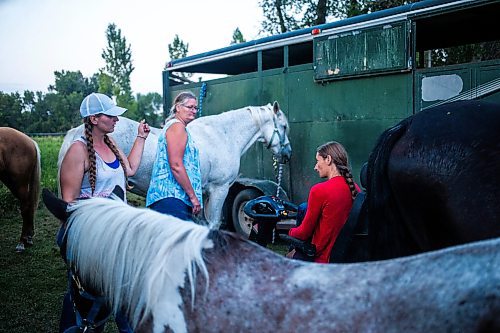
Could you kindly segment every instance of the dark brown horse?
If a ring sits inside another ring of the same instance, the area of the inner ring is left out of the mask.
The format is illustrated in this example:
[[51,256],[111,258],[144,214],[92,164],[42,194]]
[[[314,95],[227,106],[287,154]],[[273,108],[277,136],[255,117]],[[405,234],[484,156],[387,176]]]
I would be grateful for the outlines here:
[[366,199],[360,214],[368,219],[369,233],[365,241],[360,237],[354,237],[342,262],[351,262],[393,258],[500,236],[500,105],[479,100],[455,102],[424,110],[402,121],[382,134],[370,156],[367,169]]
[[23,223],[21,235],[19,243],[16,247],[16,251],[20,252],[24,251],[25,247],[33,245],[34,227],[34,217],[38,204],[40,188],[40,177],[41,173],[40,158],[40,152],[38,146],[35,141],[23,133],[12,128],[4,127],[0,127],[0,179],[19,201]]

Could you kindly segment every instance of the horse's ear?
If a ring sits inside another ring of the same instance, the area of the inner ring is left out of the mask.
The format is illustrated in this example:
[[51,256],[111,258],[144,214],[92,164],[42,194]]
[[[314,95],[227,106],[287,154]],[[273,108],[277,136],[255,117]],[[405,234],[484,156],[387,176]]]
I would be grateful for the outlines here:
[[280,112],[280,107],[278,102],[276,101],[274,101],[273,106],[273,110],[274,114],[278,114],[279,110]]
[[123,201],[124,201],[125,195],[123,190],[120,186],[116,185],[112,192],[113,195],[115,195]]
[[58,198],[48,189],[44,188],[42,191],[42,198],[48,210],[57,218],[63,222],[66,222],[69,215],[67,209],[68,204],[64,201]]

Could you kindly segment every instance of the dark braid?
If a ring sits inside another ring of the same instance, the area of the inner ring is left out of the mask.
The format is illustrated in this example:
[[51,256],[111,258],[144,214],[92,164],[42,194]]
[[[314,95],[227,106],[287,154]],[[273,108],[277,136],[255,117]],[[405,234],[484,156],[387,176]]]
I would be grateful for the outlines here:
[[90,163],[88,173],[89,171],[89,182],[91,186],[92,196],[93,196],[95,190],[96,182],[96,163],[95,150],[93,145],[93,141],[92,130],[93,126],[89,117],[84,118],[85,134],[89,163]]
[[125,177],[125,188],[130,190],[133,187],[128,185],[128,176],[126,170],[126,168],[124,162],[121,157],[116,146],[115,146],[107,135],[104,135],[104,141],[106,144],[113,152],[119,161],[123,169]]
[[317,148],[317,153],[324,158],[331,156],[332,160],[340,174],[345,180],[350,189],[352,200],[354,200],[358,192],[355,186],[351,170],[348,163],[348,157],[347,153],[345,149],[340,143],[333,141],[325,143]]
[[346,182],[350,189],[353,201],[358,193],[358,192],[355,186],[351,170],[346,166],[341,166],[337,165],[337,168],[342,177],[346,180]]

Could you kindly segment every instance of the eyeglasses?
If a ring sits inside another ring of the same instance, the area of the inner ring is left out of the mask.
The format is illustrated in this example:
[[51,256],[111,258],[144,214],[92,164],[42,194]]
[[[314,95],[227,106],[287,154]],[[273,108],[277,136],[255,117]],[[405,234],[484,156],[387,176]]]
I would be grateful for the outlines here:
[[192,105],[188,105],[180,104],[183,106],[188,109],[192,111],[195,110],[193,111],[198,111],[199,107],[198,109],[198,106]]

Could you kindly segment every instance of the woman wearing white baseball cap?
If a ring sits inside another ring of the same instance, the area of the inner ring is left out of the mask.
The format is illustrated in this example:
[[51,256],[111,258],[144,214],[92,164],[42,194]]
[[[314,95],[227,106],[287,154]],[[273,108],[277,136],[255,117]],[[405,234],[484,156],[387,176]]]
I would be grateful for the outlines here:
[[84,98],[80,107],[80,112],[85,126],[84,135],[73,142],[67,152],[62,162],[60,172],[60,179],[62,199],[67,202],[71,202],[79,198],[92,197],[106,197],[110,195],[116,184],[126,192],[126,181],[128,176],[133,176],[139,167],[146,139],[150,130],[148,124],[143,121],[139,123],[137,136],[128,158],[108,134],[113,132],[119,116],[127,110],[118,106],[106,95],[99,93],[93,93]]
[[[143,121],[139,123],[137,135],[129,155],[125,155],[108,134],[113,132],[118,121],[118,116],[123,114],[127,109],[118,106],[106,95],[99,93],[92,93],[84,98],[80,107],[80,113],[83,119],[84,127],[84,135],[74,141],[65,155],[60,168],[60,184],[62,199],[67,202],[72,202],[79,198],[100,197],[109,197],[116,185],[121,187],[125,196],[127,187],[127,177],[135,174],[139,167],[146,139],[150,131],[148,124]],[[60,324],[60,332],[64,332],[68,328],[77,325],[75,313],[72,306],[71,289],[65,294]],[[116,316],[119,332],[132,332],[121,316]],[[58,244],[62,239],[61,231],[58,236]],[[65,230],[63,225],[60,230]]]

